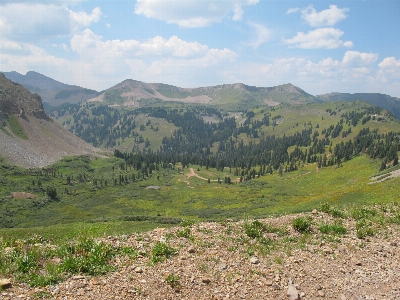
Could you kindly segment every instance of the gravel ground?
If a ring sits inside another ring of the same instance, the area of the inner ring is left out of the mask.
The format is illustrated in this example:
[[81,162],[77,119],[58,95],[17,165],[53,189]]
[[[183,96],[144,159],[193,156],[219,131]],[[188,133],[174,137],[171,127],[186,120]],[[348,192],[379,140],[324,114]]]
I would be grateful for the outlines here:
[[[284,229],[285,234],[263,233],[264,240],[271,241],[263,245],[246,235],[242,222],[199,223],[190,226],[190,238],[179,237],[184,227],[165,229],[161,228],[146,233],[104,238],[101,240],[116,246],[124,245],[135,247],[141,254],[134,260],[120,256],[110,263],[117,267],[117,271],[99,277],[75,276],[57,285],[40,289],[18,284],[0,293],[0,299],[37,299],[40,292],[52,299],[344,299],[400,299],[400,255],[399,248],[400,238],[398,225],[388,225],[373,236],[363,240],[356,237],[354,219],[345,219],[343,224],[349,231],[343,236],[322,235],[317,228],[318,224],[335,222],[332,217],[324,213],[313,211],[313,225],[311,234],[303,235],[293,230],[290,222],[299,215],[291,215],[278,218],[259,220],[263,223]],[[155,265],[150,262],[151,251],[156,243],[161,241],[178,250],[177,255]],[[174,281],[169,283],[164,279],[169,275],[173,275]],[[272,245],[269,253],[265,251],[266,245]]]
[[20,122],[28,136],[28,141],[14,136],[9,136],[0,129],[0,154],[6,158],[10,164],[17,165],[27,168],[34,168],[47,166],[59,160],[65,156],[84,155],[82,154],[99,155],[100,150],[85,142],[52,120],[38,119],[30,115],[27,119],[19,118]]

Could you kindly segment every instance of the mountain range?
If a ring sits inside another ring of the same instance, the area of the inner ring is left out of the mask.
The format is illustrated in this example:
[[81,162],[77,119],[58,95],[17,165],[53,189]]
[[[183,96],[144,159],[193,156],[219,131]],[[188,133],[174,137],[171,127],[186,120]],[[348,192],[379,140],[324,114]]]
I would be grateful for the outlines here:
[[30,70],[25,76],[14,71],[3,73],[7,78],[24,86],[32,92],[40,95],[46,105],[56,106],[66,103],[78,103],[82,101],[99,102],[109,105],[120,105],[128,107],[141,107],[152,101],[173,101],[202,104],[243,108],[253,107],[263,105],[275,106],[283,103],[302,104],[320,102],[336,102],[360,100],[388,110],[400,120],[400,98],[378,93],[339,93],[335,92],[321,95],[312,95],[301,89],[289,83],[273,87],[257,87],[238,83],[196,88],[183,88],[171,85],[159,83],[146,83],[135,80],[128,79],[110,88],[100,92],[62,83],[39,73]]
[[57,106],[67,102],[70,103],[78,103],[97,96],[99,93],[96,91],[84,88],[78,86],[65,84],[46,76],[36,72],[30,71],[23,75],[17,72],[13,71],[11,72],[3,72],[4,76],[12,81],[20,84],[29,90],[30,92],[38,94],[44,102],[52,106]]

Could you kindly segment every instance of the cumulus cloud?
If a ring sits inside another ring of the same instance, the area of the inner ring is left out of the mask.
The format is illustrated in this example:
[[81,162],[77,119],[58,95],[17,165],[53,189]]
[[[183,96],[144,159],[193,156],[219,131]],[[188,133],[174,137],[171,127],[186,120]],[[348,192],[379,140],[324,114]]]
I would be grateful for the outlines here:
[[257,48],[262,44],[263,44],[271,39],[272,35],[272,31],[266,27],[260,24],[249,22],[248,25],[254,29],[254,33],[255,35],[253,39],[248,43],[251,47],[256,48]]
[[135,9],[135,14],[143,15],[149,18],[153,18],[171,23],[175,23],[182,27],[193,28],[210,26],[211,24],[220,22],[231,13],[233,14],[231,18],[235,21],[241,21],[244,14],[243,7],[257,4],[260,0],[227,0],[223,1],[215,0],[200,0],[182,1],[174,0],[170,1],[158,0],[138,0]]
[[371,65],[373,63],[378,59],[378,54],[374,53],[363,53],[356,51],[347,51],[344,56],[342,62],[345,65],[354,67],[358,67],[367,65]]
[[284,74],[291,73],[296,73],[303,68],[303,67],[305,63],[305,59],[303,58],[291,57],[289,58],[284,58],[276,59],[273,63],[259,66],[258,70],[259,74],[270,77],[281,76]]
[[333,49],[341,47],[352,47],[353,43],[350,41],[345,41],[340,40],[344,32],[338,29],[329,27],[330,28],[320,28],[307,32],[308,33],[298,32],[293,38],[289,39],[284,39],[283,42],[294,47],[306,49],[315,49],[320,48]]
[[338,22],[347,18],[346,13],[350,10],[347,8],[339,8],[335,5],[330,5],[328,9],[323,10],[318,13],[315,8],[311,5],[301,10],[302,17],[310,26],[314,27],[333,26]]
[[329,78],[339,78],[350,81],[363,78],[366,79],[370,76],[372,76],[376,68],[373,64],[378,58],[378,54],[374,53],[366,53],[355,51],[347,51],[344,55],[342,60],[340,61],[329,58],[324,59],[316,63],[308,61],[305,67],[305,71],[310,75],[323,76]]
[[89,29],[85,29],[82,33],[74,35],[71,40],[70,46],[71,50],[79,54],[80,59],[86,63],[93,73],[90,77],[119,77],[120,81],[127,78],[134,78],[140,80],[154,82],[155,80],[182,85],[191,78],[198,81],[202,77],[210,79],[221,74],[221,65],[234,62],[237,58],[237,54],[233,51],[226,48],[222,49],[210,48],[206,45],[195,42],[184,41],[175,35],[167,39],[163,37],[159,36],[143,41],[133,40],[105,40],[104,42],[102,37],[94,33]]
[[71,49],[88,58],[89,59],[98,55],[119,55],[121,54],[125,56],[134,57],[146,56],[147,57],[158,57],[193,58],[204,57],[211,54],[217,57],[222,53],[228,57],[236,57],[236,54],[232,51],[228,49],[211,49],[206,45],[195,42],[184,41],[176,36],[173,36],[168,39],[158,36],[141,42],[136,40],[112,40],[102,41],[102,37],[93,33],[90,29],[86,29],[80,34],[74,35],[71,40]]
[[70,10],[70,15],[72,24],[73,24],[79,28],[80,27],[86,27],[91,25],[91,23],[94,23],[99,21],[102,14],[101,9],[97,7],[93,9],[91,14],[86,14],[88,13],[81,11],[79,12],[75,12]]
[[51,3],[47,4],[32,2],[28,2],[24,3],[20,2],[16,2],[1,6],[0,13],[0,29],[3,38],[16,41],[26,41],[57,36],[70,35],[75,31],[88,26],[95,22],[98,22],[102,14],[101,9],[97,7],[89,14],[85,12],[76,12],[71,10],[60,2],[51,1]]
[[315,95],[331,92],[377,92],[389,94],[389,95],[399,97],[400,85],[400,60],[393,57],[386,57],[378,65],[378,54],[352,51],[347,51],[341,59],[335,59],[331,57],[327,57],[319,60],[312,60],[299,57],[276,58],[268,64],[248,63],[244,62],[227,71],[231,72],[230,82],[243,82],[251,85],[266,86],[272,86],[290,82],[298,86],[308,92]]
[[397,82],[397,85],[399,85],[400,77],[400,60],[398,60],[394,57],[388,57],[384,59],[383,60],[383,61],[378,64],[379,70],[379,79],[385,82]]

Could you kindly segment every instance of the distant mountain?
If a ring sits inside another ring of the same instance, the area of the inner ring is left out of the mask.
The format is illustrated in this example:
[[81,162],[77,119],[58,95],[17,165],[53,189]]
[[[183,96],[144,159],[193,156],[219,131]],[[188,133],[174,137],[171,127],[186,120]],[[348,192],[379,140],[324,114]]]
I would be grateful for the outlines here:
[[134,80],[128,79],[102,92],[99,96],[88,101],[100,101],[109,104],[139,107],[141,100],[150,100],[173,101],[192,103],[218,105],[235,105],[243,107],[248,107],[265,104],[272,106],[284,103],[293,103],[300,104],[316,102],[316,98],[290,83],[273,87],[258,87],[245,85],[240,83],[234,84],[227,84],[207,87],[193,88],[182,88],[170,85],[157,83],[146,83]]
[[29,71],[24,75],[14,71],[12,72],[4,72],[5,77],[22,85],[33,93],[37,93],[42,98],[47,111],[51,111],[52,107],[67,103],[75,104],[84,101],[98,101],[108,105],[135,107],[141,107],[161,101],[174,101],[188,103],[206,104],[224,106],[231,108],[248,108],[265,104],[272,106],[278,105],[283,103],[298,104],[321,102],[329,102],[362,100],[375,106],[387,109],[400,120],[400,99],[383,94],[375,93],[331,93],[314,96],[289,83],[273,87],[256,87],[238,83],[196,88],[183,88],[171,85],[159,83],[149,83],[128,79],[106,90],[99,92],[77,86],[68,85],[33,71]]
[[32,94],[26,88],[7,79],[4,75],[0,73],[0,155],[6,158],[10,164],[28,167],[42,167],[53,163],[64,156],[69,156],[86,154],[97,155],[98,150],[74,135],[51,119],[44,111],[41,98],[36,94]]
[[356,93],[352,94],[348,93],[339,93],[333,92],[335,93],[330,93],[321,95],[317,95],[316,98],[324,102],[328,102],[337,101],[346,102],[358,100],[361,100],[370,104],[376,106],[389,110],[397,119],[400,119],[400,98],[396,98],[385,94],[375,93]]
[[11,72],[3,72],[6,78],[7,78],[14,82],[21,84],[31,92],[36,93],[42,98],[42,100],[52,106],[57,106],[67,102],[72,103],[77,103],[97,96],[100,94],[96,91],[72,85],[68,85],[55,80],[39,73],[32,71],[27,72],[25,76],[17,72],[13,71]]

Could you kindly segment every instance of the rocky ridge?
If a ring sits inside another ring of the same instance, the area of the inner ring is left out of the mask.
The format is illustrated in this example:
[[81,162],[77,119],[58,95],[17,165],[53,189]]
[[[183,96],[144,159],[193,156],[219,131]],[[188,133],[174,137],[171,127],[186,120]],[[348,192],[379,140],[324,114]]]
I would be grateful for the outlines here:
[[[341,236],[321,234],[318,228],[322,224],[331,224],[338,223],[338,218],[315,210],[311,213],[259,220],[267,228],[280,230],[266,230],[257,238],[250,238],[245,229],[252,220],[237,222],[227,221],[216,223],[199,223],[188,226],[166,229],[160,228],[147,233],[105,237],[99,241],[109,243],[115,247],[124,246],[134,247],[138,252],[137,258],[118,257],[111,262],[117,270],[104,276],[94,277],[79,275],[71,277],[66,281],[46,288],[32,288],[23,284],[16,284],[0,293],[1,299],[34,299],[38,295],[44,295],[50,299],[289,299],[293,300],[298,299],[400,299],[400,255],[399,246],[400,240],[399,225],[389,224],[377,228],[376,234],[360,239],[356,232],[357,222],[351,218],[343,219],[342,225],[349,230]],[[151,252],[157,243],[165,243],[177,250],[176,254],[163,262],[151,264]],[[310,233],[300,233],[293,229],[293,220],[300,217],[313,219]]]
[[[30,93],[26,88],[7,79],[0,72],[0,154],[6,158],[10,164],[22,166],[27,168],[42,167],[55,162],[65,156],[81,155],[86,154],[95,155],[99,155],[99,150],[79,138],[52,120],[44,111],[42,101],[39,95]],[[26,135],[27,139],[16,136],[13,131],[8,122],[10,115],[14,116],[16,121],[21,127]]]

